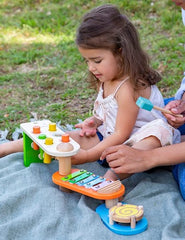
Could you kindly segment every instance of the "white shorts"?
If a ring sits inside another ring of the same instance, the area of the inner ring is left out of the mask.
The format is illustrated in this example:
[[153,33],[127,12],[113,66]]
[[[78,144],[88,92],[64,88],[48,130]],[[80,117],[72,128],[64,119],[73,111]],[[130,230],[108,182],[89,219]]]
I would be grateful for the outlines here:
[[165,146],[170,145],[173,143],[173,139],[174,131],[175,129],[166,122],[161,119],[157,119],[148,123],[143,126],[126,141],[123,143],[130,146],[133,146],[135,142],[136,143],[148,137],[153,136],[160,140],[161,146]]

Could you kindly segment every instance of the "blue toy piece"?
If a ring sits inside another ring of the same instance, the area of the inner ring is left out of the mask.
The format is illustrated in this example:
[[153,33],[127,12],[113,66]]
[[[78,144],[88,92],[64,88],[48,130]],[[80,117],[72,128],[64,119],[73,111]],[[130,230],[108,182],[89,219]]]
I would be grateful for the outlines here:
[[136,102],[136,103],[140,108],[150,111],[154,108],[152,107],[154,107],[151,101],[145,98],[141,97],[139,97]]
[[[122,224],[114,222],[113,224],[110,224],[109,213],[109,209],[107,208],[106,207],[104,203],[96,208],[96,211],[99,215],[101,219],[107,228],[108,228],[112,231],[117,234],[124,235],[133,235],[141,233],[147,229],[148,225],[147,219],[144,217],[142,217],[142,219],[138,221],[137,222],[135,228],[131,228],[130,224],[127,223],[123,224],[122,222]],[[122,203],[123,205],[126,203]],[[128,213],[128,210],[127,211]]]

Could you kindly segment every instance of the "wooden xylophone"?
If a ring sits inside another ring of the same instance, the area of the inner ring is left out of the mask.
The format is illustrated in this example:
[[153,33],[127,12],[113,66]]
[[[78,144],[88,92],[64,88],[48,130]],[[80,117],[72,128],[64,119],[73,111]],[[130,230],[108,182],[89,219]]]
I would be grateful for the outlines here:
[[54,173],[52,177],[53,182],[58,185],[64,188],[70,189],[70,190],[78,192],[85,195],[96,199],[105,200],[106,207],[109,208],[116,204],[118,201],[119,197],[122,197],[125,191],[125,187],[123,186],[119,180],[115,181],[110,180],[83,169],[72,169],[71,174],[64,176],[60,175],[59,172]]

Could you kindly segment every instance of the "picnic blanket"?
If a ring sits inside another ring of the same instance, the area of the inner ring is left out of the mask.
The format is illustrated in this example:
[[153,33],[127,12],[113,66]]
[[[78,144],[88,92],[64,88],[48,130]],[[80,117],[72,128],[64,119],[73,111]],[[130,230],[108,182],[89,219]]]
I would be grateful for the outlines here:
[[[58,170],[58,160],[53,160],[51,164],[33,163],[28,167],[25,167],[23,163],[23,153],[16,153],[0,158],[0,240],[80,240],[90,239],[107,240],[129,239],[148,240],[162,240],[185,239],[185,203],[181,196],[177,185],[170,170],[166,168],[157,168],[150,171],[133,175],[122,182],[126,189],[123,201],[130,204],[143,205],[144,209],[144,215],[148,222],[148,229],[139,234],[130,236],[119,235],[109,230],[103,223],[96,211],[97,207],[102,204],[102,201],[82,195],[76,192],[69,193],[63,192],[52,181],[52,174]],[[96,162],[78,166],[79,167],[103,176],[106,170]]]

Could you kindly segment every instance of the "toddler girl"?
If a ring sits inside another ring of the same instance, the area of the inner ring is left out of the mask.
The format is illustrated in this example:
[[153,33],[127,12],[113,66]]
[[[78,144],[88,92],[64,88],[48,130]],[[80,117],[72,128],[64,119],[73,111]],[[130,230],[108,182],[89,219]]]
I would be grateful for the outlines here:
[[[165,119],[161,113],[155,110],[149,112],[138,108],[135,102],[139,96],[147,98],[156,106],[164,107],[163,98],[160,92],[155,84],[161,80],[160,76],[149,64],[149,57],[141,47],[137,31],[134,26],[124,14],[123,16],[116,7],[111,5],[104,5],[94,9],[85,15],[81,24],[77,32],[76,41],[79,51],[87,63],[91,82],[99,90],[97,98],[94,104],[94,115],[86,120],[82,123],[75,125],[82,130],[70,132],[70,136],[80,144],[81,148],[78,154],[73,157],[73,163],[76,164],[94,161],[98,160],[103,152],[107,147],[124,143],[135,148],[144,149],[151,149],[181,141],[179,132],[168,125]],[[116,178],[110,170],[105,177]],[[106,159],[100,163],[106,166]],[[126,178],[125,174],[120,178]]]

